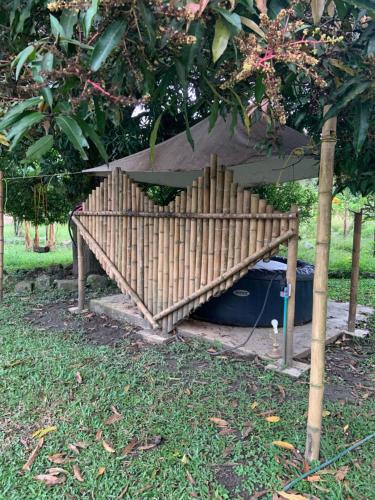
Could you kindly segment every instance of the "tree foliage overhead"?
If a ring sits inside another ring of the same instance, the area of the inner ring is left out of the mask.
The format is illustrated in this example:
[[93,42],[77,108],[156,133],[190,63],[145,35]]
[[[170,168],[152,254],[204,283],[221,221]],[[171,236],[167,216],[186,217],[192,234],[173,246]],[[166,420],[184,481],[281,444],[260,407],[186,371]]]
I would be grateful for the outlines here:
[[319,0],[289,4],[287,0],[174,1],[152,0],[108,0],[76,1],[17,0],[10,2],[0,11],[4,40],[2,57],[6,71],[0,84],[4,110],[8,110],[0,124],[1,143],[13,151],[23,147],[27,158],[37,160],[54,147],[63,152],[67,146],[91,165],[131,153],[176,133],[209,114],[213,126],[219,114],[230,115],[234,126],[239,116],[249,128],[254,108],[266,110],[273,121],[291,123],[317,137],[321,128],[321,108],[324,103],[333,102],[332,114],[341,113],[345,140],[339,142],[338,174],[342,187],[354,183],[351,189],[366,192],[375,190],[375,181],[372,177],[374,141],[374,76],[375,30],[370,1],[343,0],[327,3]]

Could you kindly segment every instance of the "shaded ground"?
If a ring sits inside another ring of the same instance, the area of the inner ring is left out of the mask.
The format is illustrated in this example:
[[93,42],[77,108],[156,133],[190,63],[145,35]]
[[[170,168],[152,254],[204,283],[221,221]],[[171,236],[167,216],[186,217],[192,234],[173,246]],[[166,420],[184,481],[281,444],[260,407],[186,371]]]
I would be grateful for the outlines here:
[[[0,312],[0,447],[0,498],[12,499],[29,498],[47,499],[75,498],[116,499],[122,494],[125,499],[173,499],[197,498],[217,500],[268,498],[303,470],[302,454],[304,447],[308,382],[307,376],[298,382],[264,371],[263,363],[226,356],[212,358],[207,351],[208,347],[196,342],[176,343],[161,347],[150,347],[139,341],[133,331],[105,317],[87,314],[82,317],[72,315],[66,310],[75,301],[52,290],[48,296],[38,295],[23,297],[7,294],[6,301]],[[374,350],[375,340],[371,338],[363,341],[340,341],[327,350],[327,381],[322,458],[328,458],[369,433],[375,424],[375,411],[373,394]],[[369,444],[337,463],[317,483],[302,482],[295,491],[323,499],[372,498],[373,488],[370,481],[375,444]],[[34,478],[54,465],[48,457],[58,453],[67,453],[70,461],[57,466],[63,469],[63,484],[49,488]],[[47,434],[31,471],[20,475],[19,471],[38,442],[31,433],[55,425],[55,430]],[[277,439],[295,445],[294,451],[280,449],[272,444]],[[75,453],[70,446],[84,441],[88,446]],[[83,483],[75,478],[73,466],[78,466],[83,476]],[[277,415],[280,420],[272,424],[265,419]]]

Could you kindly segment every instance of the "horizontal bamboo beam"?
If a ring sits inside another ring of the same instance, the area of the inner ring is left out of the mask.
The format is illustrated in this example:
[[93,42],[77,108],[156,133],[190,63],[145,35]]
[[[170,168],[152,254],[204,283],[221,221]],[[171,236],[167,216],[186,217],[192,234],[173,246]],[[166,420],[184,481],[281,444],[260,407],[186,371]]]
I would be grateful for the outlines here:
[[163,218],[173,218],[196,219],[294,219],[298,216],[293,213],[238,213],[234,214],[228,213],[187,213],[165,212],[140,212],[123,210],[125,211],[103,211],[99,212],[89,211],[85,211],[75,212],[74,215],[78,217],[83,216],[119,216],[140,217]]
[[77,225],[77,229],[91,249],[96,255],[96,257],[100,257],[111,269],[113,277],[114,277],[119,285],[124,288],[144,316],[149,322],[154,329],[159,329],[159,325],[154,319],[152,315],[138,295],[129,285],[120,272],[93,237],[88,232],[75,215],[72,218],[73,222]]
[[295,232],[293,230],[289,230],[281,236],[277,238],[267,245],[228,270],[220,276],[213,280],[209,283],[185,298],[176,303],[154,316],[154,320],[158,321],[168,315],[204,294],[221,284],[229,278],[243,270],[255,261],[257,261],[267,254],[282,243],[290,238],[295,236]]

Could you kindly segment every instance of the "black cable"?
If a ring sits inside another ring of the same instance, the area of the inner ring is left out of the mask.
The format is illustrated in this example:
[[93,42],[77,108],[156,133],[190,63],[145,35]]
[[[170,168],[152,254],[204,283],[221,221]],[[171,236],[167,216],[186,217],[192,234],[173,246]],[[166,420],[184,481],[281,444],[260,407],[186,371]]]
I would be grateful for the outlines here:
[[80,203],[69,213],[68,224],[68,231],[73,244],[75,247],[76,248],[77,248],[77,244],[74,238],[73,232],[72,229],[72,219],[74,212],[82,208],[82,203]]
[[214,353],[209,351],[207,352],[212,356],[217,356],[230,352],[234,351],[242,347],[247,344],[254,332],[264,312],[268,299],[272,284],[275,279],[275,278],[279,276],[278,274],[275,274],[270,281],[267,290],[263,304],[260,312],[257,318],[253,327],[245,341],[238,345],[230,348],[219,351]]

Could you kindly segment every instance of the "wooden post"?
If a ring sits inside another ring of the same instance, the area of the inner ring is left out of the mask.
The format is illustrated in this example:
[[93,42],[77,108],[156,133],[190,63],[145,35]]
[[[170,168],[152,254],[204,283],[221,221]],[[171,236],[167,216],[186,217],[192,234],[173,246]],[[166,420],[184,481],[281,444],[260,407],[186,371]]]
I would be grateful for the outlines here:
[[85,279],[84,258],[83,239],[80,232],[77,227],[77,249],[78,271],[78,310],[81,311],[84,309],[85,297]]
[[357,298],[359,278],[359,269],[360,255],[361,239],[362,217],[362,211],[361,211],[354,214],[354,232],[353,237],[352,260],[351,285],[350,292],[349,312],[348,323],[348,332],[355,332],[356,315],[357,303]]
[[[334,160],[336,139],[337,117],[325,121],[322,131],[320,167],[316,249],[313,300],[312,335],[311,342],[311,361],[310,382],[305,459],[310,462],[319,458],[322,418],[324,387],[325,350],[326,331],[328,275],[331,222],[333,177],[334,171]],[[324,106],[324,116],[328,111],[331,106]]]
[[3,171],[0,171],[0,301],[4,300],[3,299],[3,288],[4,266],[4,183],[3,178],[4,176]]
[[[290,287],[290,294],[288,302],[287,319],[286,343],[285,350],[286,348],[285,357],[287,367],[292,366],[294,349],[294,331],[295,309],[296,274],[298,247],[298,218],[289,220],[289,229],[293,230],[294,235],[288,242],[287,268],[286,277],[287,282]],[[293,213],[298,213],[298,207],[292,204],[291,211]]]

